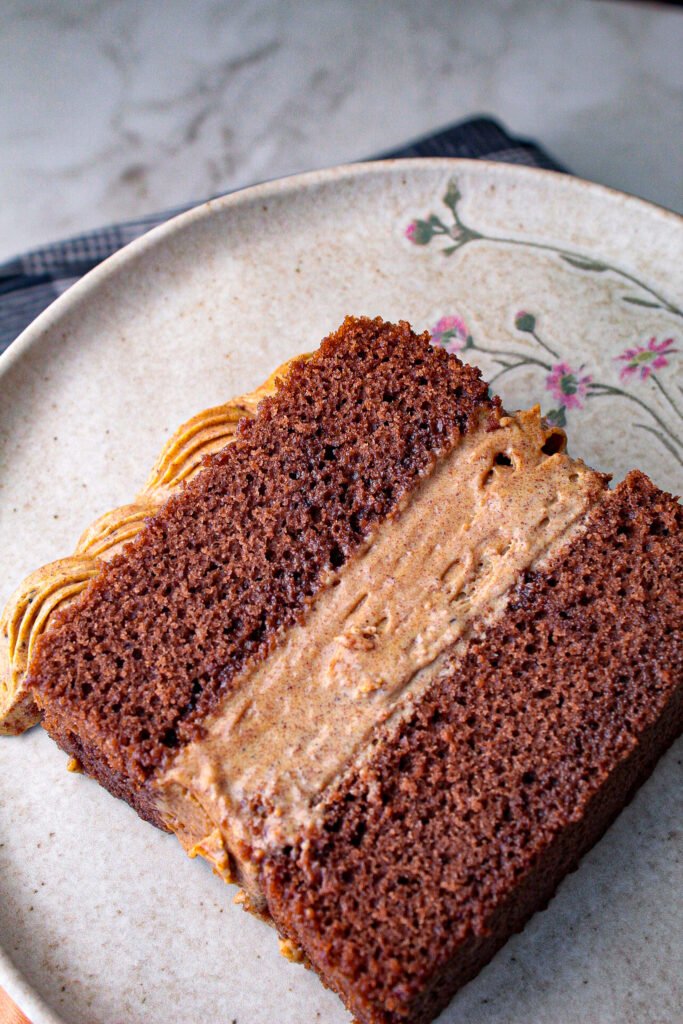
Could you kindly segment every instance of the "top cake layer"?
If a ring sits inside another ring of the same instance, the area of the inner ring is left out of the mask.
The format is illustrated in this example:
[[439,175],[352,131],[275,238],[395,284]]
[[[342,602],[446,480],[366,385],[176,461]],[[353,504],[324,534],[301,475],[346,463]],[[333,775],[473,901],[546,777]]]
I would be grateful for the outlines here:
[[300,620],[311,599],[362,543],[375,524],[392,514],[407,491],[432,470],[437,456],[451,449],[472,428],[496,428],[500,417],[499,401],[489,399],[479,371],[430,346],[428,335],[415,336],[407,325],[348,319],[339,331],[325,340],[312,360],[295,364],[276,396],[263,402],[256,420],[243,422],[236,441],[210,460],[205,471],[157,514],[123,555],[114,559],[38,644],[29,682],[44,713],[44,724],[52,735],[113,792],[131,801],[144,816],[158,818],[142,791],[147,780],[199,733],[202,720],[230,690],[233,681],[245,667],[265,657],[282,629]]

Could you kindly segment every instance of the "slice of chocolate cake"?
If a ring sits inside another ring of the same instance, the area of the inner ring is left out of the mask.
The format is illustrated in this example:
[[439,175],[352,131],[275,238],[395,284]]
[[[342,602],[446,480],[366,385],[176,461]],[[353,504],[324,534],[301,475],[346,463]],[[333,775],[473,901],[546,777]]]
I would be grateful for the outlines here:
[[349,319],[308,361],[295,362],[277,391],[187,486],[153,515],[132,543],[104,566],[36,644],[27,679],[49,733],[91,774],[150,821],[175,832],[191,855],[202,854],[226,880],[240,882],[246,907],[274,921],[292,955],[305,957],[364,1024],[429,1020],[540,905],[611,821],[681,727],[681,509],[639,473],[610,492],[605,477],[565,454],[563,433],[543,422],[537,409],[506,416],[478,373],[401,324]]

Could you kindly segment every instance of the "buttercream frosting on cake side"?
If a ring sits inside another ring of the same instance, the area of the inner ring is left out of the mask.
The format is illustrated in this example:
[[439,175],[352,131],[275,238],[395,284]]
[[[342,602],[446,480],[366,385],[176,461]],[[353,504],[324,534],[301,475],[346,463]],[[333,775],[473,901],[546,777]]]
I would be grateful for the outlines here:
[[166,500],[201,472],[206,458],[234,441],[239,420],[254,417],[259,403],[276,390],[276,382],[287,375],[291,360],[281,366],[257,389],[222,405],[205,409],[181,425],[164,446],[142,490],[133,502],[109,511],[98,517],[82,534],[73,554],[40,567],[27,576],[9,598],[0,616],[0,734],[19,734],[39,722],[40,713],[25,683],[29,666],[38,638],[50,629],[56,614],[74,603],[91,581],[98,576],[104,564],[122,551],[125,544],[131,542],[144,526],[146,520],[160,509]]

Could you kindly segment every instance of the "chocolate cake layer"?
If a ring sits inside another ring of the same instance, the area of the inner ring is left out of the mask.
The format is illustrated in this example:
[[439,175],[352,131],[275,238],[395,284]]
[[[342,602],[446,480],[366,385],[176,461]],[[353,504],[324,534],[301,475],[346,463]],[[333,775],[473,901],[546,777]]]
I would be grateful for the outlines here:
[[683,709],[683,555],[681,506],[634,472],[587,517],[585,530],[541,572],[527,572],[515,587],[504,615],[452,656],[439,677],[392,735],[327,798],[318,823],[297,841],[267,855],[260,876],[271,914],[280,930],[301,948],[328,985],[336,989],[362,1024],[429,1022],[463,983],[476,974],[512,932],[548,901],[560,880],[599,837],[681,728]]
[[44,725],[55,739],[105,785],[134,804],[143,815],[158,820],[144,790],[149,778],[172,761],[181,747],[200,733],[202,720],[229,691],[233,681],[246,666],[265,657],[284,628],[302,621],[308,604],[359,547],[371,529],[394,511],[402,498],[466,432],[485,421],[494,430],[500,416],[498,400],[490,400],[479,371],[430,346],[428,335],[414,336],[408,325],[349,318],[309,362],[296,363],[275,397],[265,400],[256,419],[242,423],[237,440],[208,461],[207,468],[153,518],[129,548],[105,567],[79,600],[38,643],[28,681],[44,714]]

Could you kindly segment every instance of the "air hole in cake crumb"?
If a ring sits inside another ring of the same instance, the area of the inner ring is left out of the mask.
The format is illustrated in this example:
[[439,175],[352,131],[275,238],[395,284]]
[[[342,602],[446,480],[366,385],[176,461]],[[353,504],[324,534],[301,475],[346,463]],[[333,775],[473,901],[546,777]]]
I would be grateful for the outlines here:
[[163,745],[169,748],[175,748],[178,744],[178,737],[175,728],[167,728],[164,732],[161,738],[161,741]]
[[333,568],[340,568],[345,562],[345,556],[339,545],[335,543],[330,552],[330,563]]
[[496,453],[494,460],[494,464],[499,466],[512,467],[512,460],[508,455],[503,452]]
[[558,432],[554,432],[549,435],[541,449],[543,453],[549,456],[560,453],[564,448],[564,436]]
[[360,846],[364,835],[366,831],[366,827],[365,823],[361,821],[357,826],[351,839],[351,845],[356,848]]
[[522,783],[525,785],[529,785],[533,784],[536,780],[536,773],[533,771],[525,771],[522,776]]
[[81,693],[82,697],[87,697],[92,691],[92,685],[88,683],[84,683],[81,687]]

